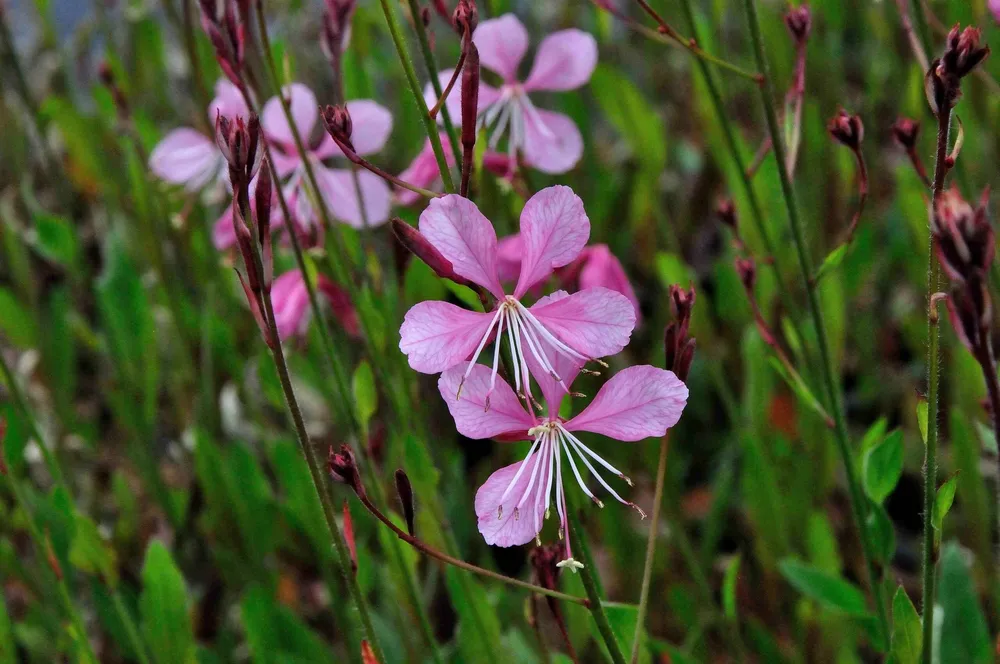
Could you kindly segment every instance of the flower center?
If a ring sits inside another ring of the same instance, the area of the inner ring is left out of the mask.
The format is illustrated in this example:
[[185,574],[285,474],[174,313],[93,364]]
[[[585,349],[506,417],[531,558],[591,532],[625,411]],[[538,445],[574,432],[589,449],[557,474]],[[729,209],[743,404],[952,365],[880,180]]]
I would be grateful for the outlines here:
[[526,122],[532,123],[539,133],[548,138],[554,137],[552,132],[545,124],[520,83],[509,83],[501,87],[499,97],[489,106],[478,122],[481,127],[493,128],[488,143],[490,149],[494,150],[509,127],[508,152],[512,170],[516,165],[516,154],[524,149],[526,141]]

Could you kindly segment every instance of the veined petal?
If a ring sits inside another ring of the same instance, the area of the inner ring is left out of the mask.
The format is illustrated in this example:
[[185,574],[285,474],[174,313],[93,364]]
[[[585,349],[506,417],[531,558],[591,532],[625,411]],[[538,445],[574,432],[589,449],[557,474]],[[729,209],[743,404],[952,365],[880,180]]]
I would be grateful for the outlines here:
[[308,293],[300,271],[292,270],[277,277],[272,284],[271,295],[277,329],[279,338],[283,341],[296,334],[300,333],[304,330],[308,320],[309,308]]
[[604,435],[621,441],[632,442],[655,436],[661,436],[678,421],[687,401],[688,389],[673,372],[648,365],[628,367],[618,373],[603,385],[591,403],[578,415],[565,423],[565,429],[572,431],[587,431]]
[[491,222],[480,212],[477,206],[466,198],[456,195],[447,195],[431,201],[420,217],[419,230],[453,265],[456,273],[484,287],[499,299],[505,297],[497,274],[497,237]]
[[[545,489],[547,480],[548,458],[537,451],[528,459],[502,468],[494,472],[478,490],[475,499],[475,508],[478,520],[478,528],[487,544],[503,547],[522,545],[531,541],[539,533],[534,524],[543,524],[544,501],[529,498],[519,509],[515,509],[530,482],[536,463],[541,462],[532,487],[532,496]],[[523,464],[527,464],[511,491],[506,490]],[[501,503],[501,498],[506,491],[506,496]]]
[[522,23],[512,14],[508,13],[496,18],[480,22],[473,35],[473,40],[479,51],[481,65],[502,76],[507,83],[517,81],[517,69],[528,47],[528,34]]
[[350,114],[353,126],[351,141],[357,154],[363,156],[369,155],[380,151],[385,145],[392,130],[393,120],[391,112],[383,106],[372,100],[353,100],[346,103],[347,109]]
[[[300,83],[291,83],[283,89],[283,93],[288,97],[290,104],[290,113],[304,142],[308,143],[318,117],[318,107],[315,95],[308,87]],[[281,100],[277,97],[272,97],[264,106],[261,118],[261,126],[270,138],[287,146],[295,146],[293,134],[283,110]]]
[[540,171],[551,174],[560,174],[571,170],[579,161],[583,153],[583,140],[578,128],[570,118],[560,113],[535,109],[532,113],[525,113],[525,138],[522,148],[526,162]]
[[[533,426],[534,422],[508,384],[500,377],[495,378],[492,392],[490,386],[493,374],[489,367],[479,364],[473,366],[470,374],[465,378],[467,368],[464,362],[442,373],[438,383],[438,388],[449,409],[459,433],[471,439],[483,439],[505,434],[520,434],[519,441],[527,438],[527,430]],[[489,409],[485,406],[489,397]],[[461,385],[461,395],[457,394]]]
[[512,281],[518,278],[520,273],[521,261],[523,253],[523,244],[519,234],[514,234],[500,239],[498,243],[498,273],[499,277],[502,282]]
[[494,314],[469,311],[446,302],[426,301],[415,305],[407,312],[400,330],[400,350],[407,355],[410,366],[417,371],[430,374],[442,372],[469,358],[487,331]]
[[335,218],[356,228],[376,227],[386,222],[389,217],[391,206],[391,192],[386,182],[370,171],[359,169],[357,174],[365,215],[363,216],[352,172],[346,169],[331,169],[318,165],[314,165],[314,171],[322,191],[325,202]]
[[528,309],[543,326],[569,347],[591,359],[617,354],[627,344],[635,323],[635,314],[631,303],[623,295],[605,288],[590,288],[560,299],[537,303]]
[[189,128],[179,128],[168,133],[154,149],[150,157],[150,168],[156,176],[169,183],[183,185],[190,191],[198,191],[213,181],[220,172],[224,162],[221,154],[213,141],[196,130]]
[[589,238],[590,224],[581,199],[568,187],[562,185],[549,187],[538,192],[528,200],[522,211],[520,219],[520,237],[523,248],[520,273],[514,296],[520,298],[535,284],[549,275],[556,268],[569,264],[577,257]]
[[214,126],[217,116],[221,115],[231,118],[242,117],[247,118],[249,114],[244,98],[238,88],[226,78],[220,78],[215,85],[215,97],[211,102],[208,109],[210,124]]
[[545,37],[539,45],[531,71],[524,85],[525,90],[568,91],[579,87],[588,82],[597,64],[598,52],[596,40],[588,33],[575,28],[559,31]]
[[[425,189],[430,189],[440,178],[440,171],[429,139],[425,143],[423,148],[406,169],[398,176],[403,181]],[[396,188],[396,200],[402,205],[411,206],[423,199],[420,195],[407,189]],[[454,156],[448,145],[447,135],[442,133],[440,137],[444,150],[447,163],[451,166],[455,164]]]
[[620,293],[629,299],[635,309],[637,324],[640,317],[639,301],[621,263],[604,243],[585,248],[581,255],[583,266],[579,275],[579,286],[581,290],[594,287],[604,287]]

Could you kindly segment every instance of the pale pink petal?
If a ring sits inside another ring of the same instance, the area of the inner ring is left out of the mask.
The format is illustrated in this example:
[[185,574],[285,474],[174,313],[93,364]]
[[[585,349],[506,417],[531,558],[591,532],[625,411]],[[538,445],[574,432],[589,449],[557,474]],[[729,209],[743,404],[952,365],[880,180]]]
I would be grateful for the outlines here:
[[294,145],[287,145],[272,141],[272,147],[271,154],[275,170],[279,178],[285,178],[298,168],[302,166],[303,162]]
[[[287,96],[290,102],[290,110],[297,129],[304,142],[308,144],[318,117],[318,107],[315,95],[308,87],[300,83],[292,83],[283,89],[283,93]],[[283,109],[281,101],[278,97],[273,97],[265,104],[261,118],[261,126],[270,138],[287,146],[295,146],[294,138]]]
[[386,182],[368,170],[358,169],[356,173],[364,207],[363,216],[352,172],[346,169],[330,169],[320,166],[314,166],[314,172],[329,210],[337,220],[359,229],[376,227],[388,221],[391,207],[391,192]]
[[[461,79],[453,87],[445,103],[452,121],[456,127],[461,127]],[[477,115],[500,98],[500,91],[481,81],[479,89]],[[424,90],[424,98],[429,110],[438,103],[438,97],[431,83],[427,83]],[[454,70],[449,69],[439,73],[439,80],[442,90],[445,90]],[[441,113],[437,115],[439,124],[443,122]]]
[[519,298],[535,284],[549,275],[556,268],[569,264],[577,257],[589,238],[590,224],[581,199],[569,187],[558,185],[541,190],[529,199],[522,210],[520,220],[520,236],[523,246],[520,274],[514,295]]
[[528,34],[522,23],[512,14],[508,13],[496,18],[480,22],[473,35],[473,40],[479,51],[481,65],[500,75],[507,82],[517,82],[517,69],[528,47]]
[[[421,151],[408,167],[398,176],[403,181],[421,188],[432,189],[440,179],[440,171],[429,139]],[[420,195],[407,189],[396,187],[396,200],[402,205],[408,206],[415,204],[424,199]],[[444,133],[440,137],[445,153],[446,163],[453,166],[455,162],[452,151],[448,148],[447,137]]]
[[497,176],[509,180],[513,178],[514,171],[512,167],[512,161],[509,155],[490,150],[486,150],[483,156],[483,168]]
[[219,114],[231,118],[242,117],[247,118],[249,114],[244,98],[237,87],[227,79],[221,77],[215,85],[215,96],[208,108],[210,122],[213,127]]
[[[538,470],[529,497],[519,509],[515,510],[522,496],[529,486],[532,473],[540,455],[537,450],[528,459],[502,468],[494,472],[477,491],[475,499],[475,509],[478,520],[478,528],[487,544],[503,547],[523,545],[531,541],[538,533],[543,522],[545,499],[536,500],[545,490],[548,479],[548,459],[541,460],[543,464]],[[512,489],[507,491],[509,485],[516,476],[518,480]],[[518,471],[523,464],[527,465],[518,477]],[[501,498],[506,491],[507,495],[501,503]]]
[[221,154],[213,141],[196,130],[189,128],[179,128],[168,133],[157,145],[150,156],[149,165],[152,172],[161,179],[172,184],[184,185],[188,191],[197,191],[214,181],[219,174],[224,164]]
[[593,400],[580,414],[565,423],[565,427],[572,431],[586,431],[604,435],[621,441],[632,442],[655,436],[661,436],[679,420],[688,398],[688,389],[673,372],[648,365],[628,367],[616,374],[602,386]]
[[212,238],[213,244],[217,250],[222,251],[228,250],[236,245],[236,239],[235,230],[233,224],[233,219],[232,204],[226,206],[225,210],[212,227]]
[[317,290],[326,300],[334,316],[349,335],[356,337],[360,335],[360,328],[357,314],[351,302],[349,294],[324,276],[320,274],[317,281]]
[[456,273],[486,288],[497,298],[503,298],[504,294],[497,275],[497,240],[494,228],[490,222],[470,200],[457,195],[447,195],[432,200],[420,216],[419,230],[453,265]]
[[391,112],[381,105],[371,100],[349,100],[346,105],[351,117],[353,130],[351,140],[357,154],[363,156],[378,152],[384,147],[392,130],[393,120]]
[[989,0],[988,7],[993,16],[994,20],[998,23],[1000,23],[1000,0]]
[[525,139],[522,147],[525,161],[531,166],[543,172],[551,174],[560,174],[571,170],[579,161],[583,153],[583,140],[578,128],[570,118],[560,113],[535,109],[532,113],[525,113]]
[[583,263],[579,276],[579,290],[595,287],[604,287],[618,292],[627,297],[634,307],[637,319],[637,325],[640,318],[640,311],[638,299],[621,263],[611,252],[607,245],[600,244],[585,248],[581,256]]
[[[468,377],[462,383],[468,365],[463,362],[444,372],[439,379],[438,388],[455,422],[456,429],[461,435],[474,439],[484,439],[505,434],[521,434],[521,441],[527,437],[527,432],[535,423],[507,382],[500,375],[495,378],[492,393],[490,387],[492,372],[490,368],[481,364],[474,365]],[[489,409],[485,406],[489,397]],[[461,395],[457,392],[461,384]]]
[[543,39],[537,51],[532,69],[524,85],[524,90],[568,91],[584,85],[590,78],[596,66],[598,57],[596,40],[589,34],[577,29],[569,29],[554,33]]
[[271,297],[279,338],[283,341],[296,334],[303,332],[307,324],[309,309],[308,293],[301,273],[297,270],[292,270],[277,277],[272,284]]
[[401,327],[399,348],[407,356],[411,368],[419,372],[432,374],[444,371],[469,358],[486,333],[495,314],[468,311],[446,302],[426,301],[417,304],[408,311]]
[[518,278],[520,273],[521,259],[523,251],[523,244],[519,234],[515,234],[505,237],[499,240],[497,253],[498,259],[497,263],[499,277],[502,282],[512,281]]
[[625,296],[605,288],[590,288],[558,300],[537,303],[529,309],[542,325],[570,348],[589,358],[597,358],[617,354],[627,344],[635,323],[635,313],[632,305]]
[[[563,385],[571,389],[572,384],[579,373],[583,363],[563,353],[556,352],[542,340],[543,346],[541,350],[558,377],[562,379],[562,384],[546,371],[535,358],[526,344],[522,332],[521,343],[525,353],[529,371],[539,387],[546,402],[549,416],[553,417],[558,415],[562,401],[567,392]],[[550,302],[555,302],[569,297],[568,292],[559,290],[539,299],[535,306],[543,307]]]

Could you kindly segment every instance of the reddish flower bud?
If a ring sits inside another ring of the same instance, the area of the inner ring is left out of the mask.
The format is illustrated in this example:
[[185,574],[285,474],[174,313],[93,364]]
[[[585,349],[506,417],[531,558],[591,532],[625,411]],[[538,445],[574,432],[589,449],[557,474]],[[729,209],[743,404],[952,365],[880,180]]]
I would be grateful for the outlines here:
[[414,521],[414,509],[413,492],[411,484],[405,471],[401,469],[397,469],[394,476],[396,489],[401,505],[407,526],[407,531],[413,537],[415,532]]
[[860,116],[848,114],[844,109],[840,109],[836,115],[829,120],[827,127],[830,134],[835,140],[854,151],[858,151],[864,135],[864,129]]
[[324,125],[327,131],[337,144],[342,147],[346,146],[352,153],[354,149],[351,139],[353,131],[353,123],[349,112],[346,106],[337,106],[327,105],[322,112],[322,117]]
[[899,117],[891,128],[894,139],[907,150],[915,149],[920,129],[920,123],[912,119],[904,117]]
[[346,46],[347,40],[350,34],[351,22],[356,6],[356,0],[325,0],[325,8],[321,36],[321,46],[326,56],[332,63],[339,62],[340,57]]
[[988,334],[989,324],[992,317],[992,309],[991,300],[985,279],[978,277],[955,288],[946,302],[950,321],[961,343],[975,355],[983,342],[990,342],[984,338],[984,334]]
[[952,188],[942,193],[934,203],[931,227],[939,260],[943,268],[951,279],[961,282],[972,280],[987,273],[995,255],[995,243],[994,232],[987,217],[986,206],[988,191],[984,193],[978,208],[974,209],[962,197],[957,189]]
[[740,278],[742,284],[747,291],[752,294],[755,285],[756,277],[756,265],[752,258],[737,258],[735,261],[735,266]]
[[452,16],[452,22],[455,29],[460,35],[466,35],[471,36],[478,24],[478,11],[474,0],[459,0]]
[[373,650],[366,639],[361,642],[361,648],[362,664],[380,664]]
[[953,76],[957,78],[961,78],[967,75],[989,56],[990,50],[988,46],[980,46],[981,34],[981,29],[969,26],[960,31],[957,23],[949,32],[946,42],[946,49],[940,60],[939,67],[942,71],[942,76]]
[[358,495],[364,495],[365,491],[355,457],[351,448],[347,445],[342,445],[339,452],[334,452],[333,447],[330,448],[328,458],[328,470],[333,480],[350,486]]
[[718,201],[715,208],[715,213],[721,222],[736,232],[738,228],[738,219],[734,204],[732,199],[725,198]]
[[398,218],[393,218],[391,222],[394,234],[399,242],[407,249],[426,264],[439,276],[463,285],[474,287],[469,281],[456,273],[452,264],[415,228]]
[[342,508],[344,537],[351,557],[352,565],[352,572],[356,575],[358,567],[358,563],[356,545],[353,526],[353,522],[350,511],[348,502],[345,500]]
[[808,5],[804,5],[790,10],[785,14],[784,19],[786,26],[794,39],[799,46],[803,46],[808,39],[811,31],[811,13]]
[[676,285],[671,285],[669,289],[670,304],[673,321],[667,325],[664,336],[665,358],[665,368],[674,372],[682,381],[686,379],[692,362],[696,344],[695,339],[689,337],[688,332],[696,296],[693,285],[686,290]]
[[263,165],[258,174],[254,196],[254,211],[256,218],[257,239],[261,248],[264,272],[263,277],[263,286],[266,292],[269,292],[273,279],[273,252],[270,220],[273,191],[272,175],[269,163],[265,156]]

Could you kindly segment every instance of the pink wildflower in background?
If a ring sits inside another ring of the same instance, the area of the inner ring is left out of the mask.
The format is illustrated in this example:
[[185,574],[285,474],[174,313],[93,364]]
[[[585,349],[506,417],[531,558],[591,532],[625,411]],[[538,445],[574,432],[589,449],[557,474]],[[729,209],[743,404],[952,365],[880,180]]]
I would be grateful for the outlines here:
[[[182,185],[189,191],[198,192],[210,184],[227,181],[227,165],[213,138],[205,135],[193,128],[183,127],[171,131],[157,144],[150,157],[150,169],[157,177],[171,184]],[[248,111],[241,93],[232,83],[225,79],[220,79],[215,86],[216,96],[209,105],[208,112],[210,124],[214,127],[218,114],[232,119],[248,116]]]
[[[521,22],[512,13],[481,22],[473,35],[482,66],[496,73],[503,81],[500,89],[480,82],[478,106],[479,122],[491,129],[488,146],[493,150],[506,133],[509,159],[512,171],[519,153],[527,164],[543,172],[557,174],[569,171],[577,164],[583,153],[583,139],[573,120],[564,114],[537,109],[529,98],[529,93],[547,91],[560,92],[579,88],[589,81],[597,62],[597,44],[592,35],[577,29],[562,30],[545,37],[539,45],[532,68],[526,80],[519,81],[517,70],[528,48],[528,34]],[[461,117],[461,97],[459,89],[454,89],[447,100],[449,112],[454,121]],[[437,101],[433,89],[429,84],[425,94],[432,105]],[[451,70],[440,73],[442,86],[446,85],[452,74]]]
[[[310,317],[310,311],[307,288],[300,270],[293,270],[276,277],[271,288],[271,295],[279,338],[284,341],[293,336],[305,333]],[[359,333],[356,313],[351,305],[349,296],[324,276],[318,275],[317,292],[329,305],[334,316],[349,334],[356,337]]]
[[[398,177],[405,182],[425,189],[440,190],[441,186],[440,170],[429,139],[422,149],[407,168]],[[507,157],[501,153],[487,150],[483,156],[483,168],[499,177],[510,178],[513,174],[510,168],[510,163]],[[397,187],[396,194],[396,200],[401,205],[407,206],[414,205],[422,200],[422,196],[412,191]],[[455,157],[448,145],[448,138],[446,134],[441,134],[440,139],[445,147],[444,152],[447,164],[452,169],[455,165]]]
[[994,18],[997,23],[1000,23],[1000,0],[989,0],[988,7]]
[[[381,225],[388,220],[391,206],[391,192],[383,179],[366,170],[357,170],[361,198],[360,202],[351,170],[330,168],[323,162],[344,154],[329,135],[322,131],[318,124],[319,111],[315,95],[306,85],[292,82],[284,91],[289,100],[292,118],[303,141],[324,201],[335,218],[356,228]],[[313,208],[308,180],[302,156],[297,151],[293,135],[279,99],[274,97],[265,104],[260,123],[271,144],[276,174],[282,178],[288,177],[284,190],[296,221],[307,231],[319,222],[319,216]],[[353,100],[346,104],[353,123],[352,141],[357,154],[364,156],[381,151],[392,129],[392,116],[387,109],[371,100]]]
[[[577,432],[591,432],[628,443],[662,435],[678,421],[687,401],[688,388],[670,371],[646,365],[627,368],[617,373],[601,387],[591,403],[576,416],[564,421],[558,414],[564,395],[560,384],[540,370],[535,374],[548,406],[544,418],[527,409],[505,382],[494,385],[490,368],[476,363],[466,379],[464,368],[458,366],[442,374],[438,385],[460,433],[472,439],[533,440],[525,459],[495,471],[476,492],[475,505],[479,530],[488,544],[505,547],[525,544],[538,536],[554,500],[560,523],[559,537],[566,537],[566,558],[559,566],[582,567],[572,556],[566,526],[566,507],[562,473],[563,455],[581,491],[600,507],[604,504],[588,487],[579,468],[581,464],[599,484],[619,502],[636,509],[644,517],[642,510],[615,491],[594,464],[632,485],[630,479],[581,441]],[[560,356],[554,363],[564,382],[570,385],[581,369],[579,364]],[[556,302],[571,297],[562,291],[543,299]]]
[[554,269],[571,263],[579,254],[589,238],[590,224],[579,197],[567,186],[553,186],[536,193],[524,206],[520,220],[523,255],[519,276],[512,295],[505,294],[498,275],[498,244],[493,226],[472,202],[455,194],[432,200],[420,217],[419,232],[452,264],[455,273],[486,289],[498,300],[496,310],[484,313],[469,311],[446,302],[424,301],[409,309],[400,330],[400,347],[413,369],[425,373],[439,373],[461,364],[466,376],[472,372],[476,361],[495,333],[491,384],[495,384],[502,335],[506,332],[511,343],[515,390],[530,397],[530,361],[569,391],[553,365],[559,356],[582,364],[620,351],[627,344],[635,323],[634,309],[626,297],[605,288],[589,288],[564,298],[538,302],[527,308],[519,300]]

